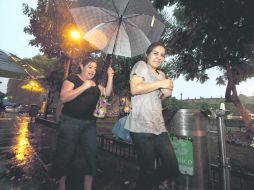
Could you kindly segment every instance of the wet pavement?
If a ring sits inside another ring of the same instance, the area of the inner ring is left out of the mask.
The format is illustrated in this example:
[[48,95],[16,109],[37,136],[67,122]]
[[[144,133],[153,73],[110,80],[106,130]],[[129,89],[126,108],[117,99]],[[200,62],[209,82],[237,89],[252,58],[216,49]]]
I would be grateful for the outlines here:
[[[55,181],[50,177],[52,160],[54,155],[56,135],[56,129],[45,127],[37,123],[33,132],[29,132],[28,127],[29,117],[21,116],[10,116],[12,117],[1,118],[0,123],[0,190],[52,190],[56,189]],[[98,168],[94,183],[94,190],[130,190],[132,181],[134,181],[137,176],[137,165],[131,161],[114,156],[106,151],[99,150],[98,157]],[[67,178],[67,188],[70,190],[82,190],[82,179],[81,171],[82,159],[80,159],[80,155],[78,155],[73,163],[72,168]]]
[[[57,129],[49,127],[48,125],[36,123],[34,130],[31,133],[28,129],[29,117],[10,115],[4,118],[0,118],[0,190],[56,190],[55,180],[50,176],[51,170],[51,164],[54,156],[56,140]],[[93,190],[131,190],[138,173],[138,168],[135,160],[126,159],[116,156],[109,152],[99,149],[97,161],[98,167],[97,174],[95,178]],[[254,165],[253,159],[254,149],[250,147],[236,146],[233,144],[227,144],[228,152],[232,168],[238,168],[241,170],[251,172],[247,177],[251,179],[244,183],[245,189],[250,190],[254,185],[252,176]],[[67,177],[67,184],[68,190],[82,190],[82,159],[78,153],[72,165],[72,169]],[[211,163],[217,163],[218,155],[218,148],[216,131],[211,131],[208,136],[208,142],[210,154],[209,159]],[[106,134],[111,131],[105,127],[103,128],[98,128],[98,133]],[[98,126],[103,125],[112,125],[112,122],[104,121],[102,123],[98,122]],[[244,189],[242,184],[240,187],[234,189]]]
[[11,116],[6,118],[1,118],[0,123],[0,172],[0,183],[1,185],[0,190],[16,190],[27,189],[31,190],[40,189],[49,189],[46,184],[47,177],[46,176],[45,170],[28,139],[28,131],[27,126],[29,119],[28,117],[22,119],[18,118],[14,119]]

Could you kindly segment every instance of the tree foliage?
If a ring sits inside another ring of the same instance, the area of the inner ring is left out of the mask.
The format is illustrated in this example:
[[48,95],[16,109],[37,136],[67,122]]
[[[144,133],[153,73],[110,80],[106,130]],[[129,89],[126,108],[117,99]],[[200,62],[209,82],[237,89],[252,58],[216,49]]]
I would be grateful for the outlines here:
[[44,53],[50,57],[59,57],[62,51],[61,47],[64,41],[63,37],[63,31],[67,25],[74,22],[70,14],[67,10],[67,1],[42,0],[38,0],[37,7],[36,9],[30,8],[27,4],[23,4],[23,13],[29,17],[30,17],[30,25],[24,28],[24,32],[34,36],[34,39],[30,40],[29,44],[40,48],[40,51]]
[[[225,98],[227,102],[233,102],[240,112],[244,119],[246,127],[253,132],[252,124],[248,116],[248,112],[241,103],[238,97],[236,89],[236,85],[250,77],[252,77],[254,72],[253,59],[253,43],[254,13],[252,10],[254,3],[252,0],[216,0],[212,1],[208,0],[150,0],[156,8],[162,10],[164,6],[168,6],[175,2],[176,6],[174,13],[176,19],[175,23],[169,22],[168,18],[165,19],[166,28],[163,38],[169,50],[174,57],[174,65],[169,67],[165,64],[164,68],[167,72],[175,70],[168,75],[184,75],[187,81],[196,79],[201,82],[205,82],[209,77],[206,72],[210,68],[216,67],[224,73],[216,79],[218,84],[223,84],[227,83]],[[63,62],[67,63],[68,58],[73,52],[73,44],[66,42],[66,36],[64,32],[67,26],[76,26],[68,10],[68,6],[72,2],[68,0],[55,1],[57,0],[38,0],[38,5],[36,10],[24,5],[24,12],[30,19],[30,25],[23,30],[36,38],[30,41],[30,45],[40,47],[40,51],[51,57],[60,57]],[[120,58],[115,61],[115,68],[117,72],[115,76],[115,86],[119,87],[114,91],[119,91],[128,85],[127,79],[134,60],[125,60]],[[80,50],[80,54],[84,54],[87,48],[82,49],[86,45],[82,44],[76,48]]]
[[59,64],[59,59],[57,58],[48,58],[47,56],[43,55],[38,55],[30,59],[24,59],[22,60],[26,62],[34,67],[39,69],[41,73],[46,77],[42,79],[40,79],[40,84],[41,82],[44,87],[44,88],[48,89],[47,100],[46,113],[45,118],[46,116],[48,111],[51,106],[52,106],[53,102],[57,100],[59,95],[59,92],[61,88],[64,72],[62,65]]
[[[71,63],[73,65],[74,61],[67,58],[70,57],[70,47],[73,54],[73,49],[77,49],[81,52],[78,56],[81,58],[87,55],[85,53],[90,53],[92,50],[85,41],[74,44],[68,40],[68,29],[76,26],[75,25],[74,21],[68,9],[71,1],[67,0],[56,1],[52,0],[38,0],[38,4],[36,9],[31,8],[25,4],[23,5],[24,9],[23,10],[24,14],[30,18],[30,25],[24,28],[25,32],[34,36],[34,39],[30,41],[30,45],[40,47],[40,51],[49,57],[60,57],[60,61],[65,70],[65,77],[69,72],[68,68]],[[116,71],[114,82],[114,90],[117,94],[127,87],[126,93],[128,93],[129,85],[129,75],[131,66],[134,62],[130,59],[126,59],[118,57],[113,57],[113,65]],[[98,72],[103,76],[101,80],[105,83],[106,80],[105,77],[107,69],[107,65],[104,54],[100,54],[100,55],[96,57],[100,63],[100,68],[103,68]],[[77,58],[76,62],[80,61]]]
[[196,79],[202,83],[209,79],[206,71],[211,68],[216,68],[222,71],[222,75],[217,78],[217,84],[227,84],[225,95],[226,102],[233,102],[240,112],[244,119],[245,124],[248,130],[254,132],[248,112],[242,104],[238,97],[236,89],[236,85],[248,78],[253,77],[254,73],[254,66],[253,61],[254,53],[253,49],[254,31],[254,13],[252,10],[254,3],[252,0],[216,0],[212,1],[208,0],[177,0],[175,14],[177,21],[174,25],[170,25],[170,35],[164,37],[164,39],[174,57],[175,72],[179,75],[184,75],[187,81]]

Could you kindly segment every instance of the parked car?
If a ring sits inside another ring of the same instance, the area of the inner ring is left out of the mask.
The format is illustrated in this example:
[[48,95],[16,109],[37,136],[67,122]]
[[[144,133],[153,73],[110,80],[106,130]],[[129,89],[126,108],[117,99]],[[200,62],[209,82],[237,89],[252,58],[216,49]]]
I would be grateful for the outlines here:
[[9,106],[5,106],[5,112],[10,113],[17,113],[22,109],[22,105],[13,105],[11,106],[10,104]]
[[29,113],[30,107],[29,105],[23,105],[21,109],[20,109],[18,113],[21,114],[28,114]]

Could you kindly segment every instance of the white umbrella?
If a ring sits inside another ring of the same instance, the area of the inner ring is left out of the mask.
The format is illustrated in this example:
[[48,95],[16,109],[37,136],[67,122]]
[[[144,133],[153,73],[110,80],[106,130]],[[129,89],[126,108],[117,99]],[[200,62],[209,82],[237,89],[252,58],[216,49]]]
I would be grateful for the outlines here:
[[26,63],[22,62],[22,61],[20,58],[13,54],[2,50],[0,48],[0,77],[12,78],[17,79],[38,78],[43,78],[44,76],[36,69],[30,65]]
[[85,33],[84,38],[93,45],[107,54],[111,54],[129,57],[133,57],[140,54],[143,54],[151,43],[159,40],[165,26],[162,22],[162,20],[155,9],[152,5],[149,0],[82,0],[78,0],[71,4],[70,11],[80,29]]

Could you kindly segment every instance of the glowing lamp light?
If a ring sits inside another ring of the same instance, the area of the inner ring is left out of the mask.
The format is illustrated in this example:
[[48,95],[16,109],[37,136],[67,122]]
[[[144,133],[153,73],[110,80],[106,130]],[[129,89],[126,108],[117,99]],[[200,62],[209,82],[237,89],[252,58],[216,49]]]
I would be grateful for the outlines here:
[[46,88],[45,90],[37,81],[32,81],[34,80],[30,81],[26,84],[22,85],[21,88],[29,91],[44,93],[46,92]]
[[71,38],[78,40],[79,40],[81,35],[80,34],[78,31],[71,31]]
[[33,87],[37,84],[33,81],[29,81],[31,82],[29,84]]

